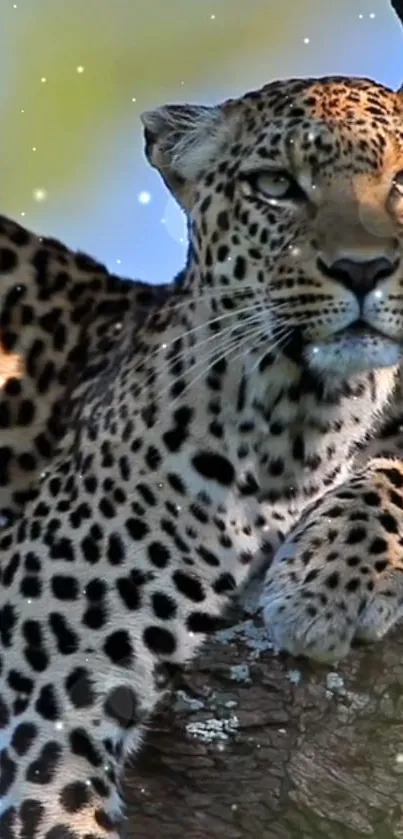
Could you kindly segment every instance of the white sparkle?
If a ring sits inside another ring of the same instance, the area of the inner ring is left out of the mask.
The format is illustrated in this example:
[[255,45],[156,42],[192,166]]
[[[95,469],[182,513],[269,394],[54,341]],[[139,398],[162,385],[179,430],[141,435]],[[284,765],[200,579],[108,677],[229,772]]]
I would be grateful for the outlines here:
[[25,211],[23,211],[19,214],[23,217],[25,216]]
[[131,101],[134,103],[137,101],[136,98],[137,97],[132,97]]
[[370,13],[369,15],[370,19],[375,19],[376,16],[375,13]]
[[292,256],[297,258],[298,257],[301,255],[301,248],[297,246],[291,245],[289,247],[290,252]]
[[215,14],[211,14],[210,17],[211,20],[215,20],[216,19],[216,15]]
[[373,297],[376,299],[380,300],[383,299],[384,295],[384,293],[382,289],[376,289],[373,293]]
[[396,756],[395,761],[396,759],[396,763],[401,764],[403,763],[403,753],[398,753]]
[[116,264],[120,265],[121,263],[121,259],[116,259]]
[[139,193],[138,198],[139,202],[144,205],[148,204],[151,200],[151,196],[150,193],[146,191],[143,191]]
[[85,69],[83,65],[78,65],[76,68],[77,73],[79,74],[83,74]]
[[308,44],[310,43],[310,38],[306,37],[303,39],[303,43],[307,45]]
[[40,203],[40,202],[44,202],[47,198],[47,192],[45,189],[41,188],[36,188],[33,192],[33,196],[34,200]]
[[13,4],[13,8],[16,9],[17,9],[17,4]]
[[23,114],[25,113],[25,110],[24,109],[20,109],[20,113]]
[[63,730],[64,726],[64,723],[61,721],[57,721],[55,724],[55,729],[59,731]]
[[47,79],[47,78],[43,76],[42,78],[41,76],[41,83],[46,83]]
[[361,18],[361,21],[364,17],[364,16],[361,12],[358,16],[360,20]]
[[33,146],[32,149],[33,152],[36,152],[37,151],[37,147],[35,146]]

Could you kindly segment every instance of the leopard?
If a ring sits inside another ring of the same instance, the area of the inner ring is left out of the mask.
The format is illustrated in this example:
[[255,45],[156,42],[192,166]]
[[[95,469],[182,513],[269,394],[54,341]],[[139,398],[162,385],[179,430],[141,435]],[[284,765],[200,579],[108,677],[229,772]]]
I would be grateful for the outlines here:
[[[141,750],[151,715],[208,636],[221,626],[227,609],[254,574],[262,574],[261,609],[274,649],[326,663],[341,660],[359,638],[369,643],[383,637],[402,616],[403,493],[401,368],[403,341],[403,94],[365,77],[333,76],[278,80],[217,105],[165,104],[142,114],[145,154],[187,217],[188,249],[184,270],[159,291],[113,276],[91,260],[2,220],[0,256],[4,316],[1,327],[4,413],[2,436],[7,442],[5,501],[16,513],[0,533],[0,738],[0,833],[3,839],[120,839],[124,809],[122,778],[126,758]],[[29,424],[17,424],[23,399],[38,409]],[[20,457],[27,450],[36,461],[29,480]],[[38,445],[37,435],[46,435],[49,451]]]

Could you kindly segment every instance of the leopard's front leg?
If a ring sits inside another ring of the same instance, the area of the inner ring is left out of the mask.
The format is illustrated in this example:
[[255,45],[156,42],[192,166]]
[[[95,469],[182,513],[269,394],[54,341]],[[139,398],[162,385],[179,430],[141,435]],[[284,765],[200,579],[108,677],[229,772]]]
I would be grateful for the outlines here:
[[354,639],[370,642],[380,639],[403,615],[403,461],[376,457],[363,470],[323,497],[307,510],[276,555],[266,576],[262,598],[264,617],[276,649],[322,661],[338,661],[348,653]]

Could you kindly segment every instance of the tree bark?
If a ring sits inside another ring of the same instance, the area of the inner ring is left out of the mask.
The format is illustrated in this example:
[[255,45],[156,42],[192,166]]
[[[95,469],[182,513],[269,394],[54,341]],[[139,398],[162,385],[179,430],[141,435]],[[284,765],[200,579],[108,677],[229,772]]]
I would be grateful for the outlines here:
[[403,636],[397,632],[375,647],[355,650],[335,672],[303,661],[275,657],[268,648],[265,632],[258,617],[246,619],[224,638],[220,632],[187,673],[187,694],[176,690],[168,707],[152,722],[144,753],[127,771],[128,817],[125,836],[129,839],[221,839],[359,839],[364,836],[379,839],[402,839],[403,831]]

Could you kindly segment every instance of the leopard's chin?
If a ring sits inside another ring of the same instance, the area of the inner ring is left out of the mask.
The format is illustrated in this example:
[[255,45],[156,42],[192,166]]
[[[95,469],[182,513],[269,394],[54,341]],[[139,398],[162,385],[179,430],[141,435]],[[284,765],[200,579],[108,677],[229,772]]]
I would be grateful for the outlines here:
[[396,341],[381,334],[369,326],[358,322],[324,340],[307,344],[304,349],[304,360],[311,370],[318,374],[333,374],[344,378],[352,375],[379,369],[396,367],[403,358],[403,347]]

